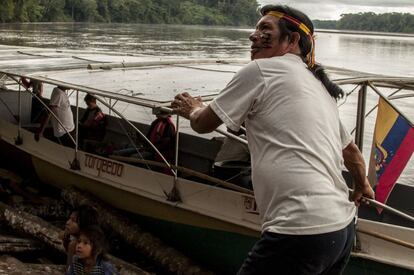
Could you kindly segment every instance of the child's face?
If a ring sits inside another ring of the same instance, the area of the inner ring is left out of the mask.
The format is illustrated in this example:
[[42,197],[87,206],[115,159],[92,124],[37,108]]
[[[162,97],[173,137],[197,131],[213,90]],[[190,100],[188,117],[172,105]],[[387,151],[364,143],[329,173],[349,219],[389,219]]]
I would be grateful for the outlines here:
[[92,257],[92,245],[90,241],[86,236],[82,235],[80,235],[77,241],[76,250],[76,255],[77,255],[82,259],[84,259]]
[[67,233],[72,235],[76,235],[79,231],[79,227],[77,221],[77,215],[74,211],[70,216],[67,222],[66,223],[65,228]]

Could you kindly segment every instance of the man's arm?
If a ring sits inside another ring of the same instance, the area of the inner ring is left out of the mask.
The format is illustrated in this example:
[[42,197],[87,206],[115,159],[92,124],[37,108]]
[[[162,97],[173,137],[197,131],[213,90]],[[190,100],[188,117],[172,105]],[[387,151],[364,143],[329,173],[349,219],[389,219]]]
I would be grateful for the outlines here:
[[206,106],[191,113],[190,118],[191,127],[198,133],[202,134],[203,133],[209,133],[213,131],[223,123],[220,119],[209,106]]
[[351,196],[351,198],[358,207],[362,196],[374,199],[374,192],[371,187],[366,176],[366,168],[364,160],[362,155],[359,149],[353,141],[342,151],[343,155],[344,161],[345,166],[348,170],[353,178],[354,190]]
[[200,97],[196,98],[191,97],[187,92],[182,94],[178,94],[172,104],[173,110],[176,113],[190,120],[191,126],[193,130],[199,133],[208,133],[213,131],[222,124],[221,120],[214,112],[209,106],[204,106]]

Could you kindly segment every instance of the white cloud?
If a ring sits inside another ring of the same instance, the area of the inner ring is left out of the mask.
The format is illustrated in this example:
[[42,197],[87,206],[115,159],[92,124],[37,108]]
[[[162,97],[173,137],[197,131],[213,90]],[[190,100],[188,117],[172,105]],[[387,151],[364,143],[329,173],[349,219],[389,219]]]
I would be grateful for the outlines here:
[[389,12],[414,13],[414,0],[336,0],[285,0],[280,2],[272,0],[259,0],[258,2],[262,5],[275,3],[280,4],[285,4],[291,6],[300,10],[307,14],[312,19],[339,19],[341,14],[350,13],[366,12],[385,13]]

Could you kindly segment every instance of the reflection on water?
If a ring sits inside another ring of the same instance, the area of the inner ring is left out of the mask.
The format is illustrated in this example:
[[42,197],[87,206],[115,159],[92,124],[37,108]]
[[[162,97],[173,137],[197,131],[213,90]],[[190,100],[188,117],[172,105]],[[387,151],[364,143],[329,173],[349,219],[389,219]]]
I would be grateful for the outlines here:
[[169,55],[176,55],[225,58],[230,57],[247,57],[246,49],[250,46],[246,33],[232,29],[195,26],[161,25],[129,24],[98,24],[77,23],[73,24],[14,24],[0,25],[0,44],[59,48],[104,50],[148,54],[160,56]]
[[380,74],[398,76],[414,76],[414,69],[412,65],[414,62],[414,37],[369,36],[346,34],[334,34],[322,33],[317,35],[317,53],[323,63],[338,67],[342,67],[362,71]]

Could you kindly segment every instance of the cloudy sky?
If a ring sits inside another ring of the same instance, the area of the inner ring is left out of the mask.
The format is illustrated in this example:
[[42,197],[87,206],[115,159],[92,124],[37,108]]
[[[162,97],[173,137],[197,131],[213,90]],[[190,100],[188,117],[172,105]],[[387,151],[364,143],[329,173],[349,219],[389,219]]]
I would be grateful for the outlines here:
[[304,12],[312,19],[339,19],[341,14],[348,13],[354,13],[371,11],[376,13],[397,12],[406,12],[414,14],[414,0],[292,0],[257,0],[262,5],[266,4],[279,3],[286,4],[296,8]]

